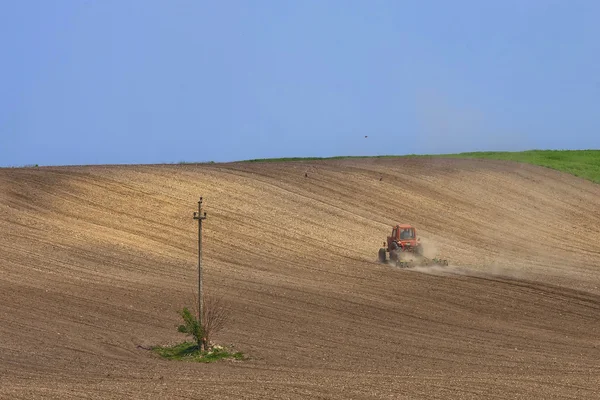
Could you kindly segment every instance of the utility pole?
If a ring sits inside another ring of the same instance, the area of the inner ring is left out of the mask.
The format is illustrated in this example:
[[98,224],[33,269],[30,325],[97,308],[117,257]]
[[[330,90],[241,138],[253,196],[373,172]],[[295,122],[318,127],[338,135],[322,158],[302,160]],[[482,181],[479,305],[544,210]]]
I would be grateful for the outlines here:
[[204,326],[203,315],[203,307],[202,284],[202,221],[206,219],[206,212],[202,213],[202,202],[203,200],[201,196],[198,202],[198,212],[194,212],[193,219],[198,220],[198,310],[199,314],[198,316],[198,320],[201,326]]

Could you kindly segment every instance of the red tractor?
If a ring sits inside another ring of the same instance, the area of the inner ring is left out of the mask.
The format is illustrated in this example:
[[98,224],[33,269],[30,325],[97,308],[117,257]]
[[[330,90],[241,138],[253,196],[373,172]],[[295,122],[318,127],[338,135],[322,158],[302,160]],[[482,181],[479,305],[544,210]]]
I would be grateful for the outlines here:
[[379,249],[378,257],[380,262],[387,263],[387,253],[390,253],[389,260],[395,262],[397,266],[406,267],[414,266],[416,264],[412,259],[408,261],[401,259],[401,254],[405,252],[412,253],[416,258],[420,259],[422,265],[437,264],[444,265],[448,265],[448,261],[436,258],[432,259],[423,256],[423,246],[419,239],[413,226],[406,224],[400,224],[392,227],[392,234],[387,237],[387,243],[383,242],[384,247]]

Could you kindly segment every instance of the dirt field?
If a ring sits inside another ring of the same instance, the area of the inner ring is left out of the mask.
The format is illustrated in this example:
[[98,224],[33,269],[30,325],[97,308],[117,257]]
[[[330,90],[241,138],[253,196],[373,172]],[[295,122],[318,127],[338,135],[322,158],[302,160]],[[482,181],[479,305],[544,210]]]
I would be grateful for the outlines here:
[[[424,159],[369,159],[310,162],[148,166],[105,166],[0,170],[0,398],[132,398],[373,399],[600,398],[600,186],[556,171],[507,162]],[[214,340],[246,353],[249,361],[196,364],[163,360],[140,347],[181,342],[185,337],[176,330],[178,308],[192,305],[197,282],[196,223],[191,217],[201,194],[205,199],[205,290],[225,295],[235,308],[232,322]],[[400,269],[376,263],[377,251],[394,223],[414,223],[432,253],[450,259],[451,267],[429,271]]]

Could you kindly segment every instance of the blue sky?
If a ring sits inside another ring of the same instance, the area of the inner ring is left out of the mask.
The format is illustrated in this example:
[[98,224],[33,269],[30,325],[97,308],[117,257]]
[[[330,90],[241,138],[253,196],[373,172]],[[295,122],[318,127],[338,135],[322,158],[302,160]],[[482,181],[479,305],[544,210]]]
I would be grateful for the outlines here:
[[257,0],[251,1],[113,0],[0,1],[0,166],[147,163],[191,161],[225,161],[269,157],[438,153],[481,150],[566,149],[600,149],[600,1],[409,1]]

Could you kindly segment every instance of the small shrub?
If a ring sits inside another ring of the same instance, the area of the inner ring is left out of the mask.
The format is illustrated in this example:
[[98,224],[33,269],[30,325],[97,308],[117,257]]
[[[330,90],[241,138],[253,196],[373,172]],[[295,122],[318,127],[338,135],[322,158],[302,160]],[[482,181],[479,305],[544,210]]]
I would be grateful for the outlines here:
[[203,332],[205,339],[205,350],[207,350],[206,343],[210,342],[212,335],[222,330],[229,320],[231,312],[230,306],[222,297],[210,296],[203,296]]
[[196,361],[199,362],[211,362],[226,358],[230,358],[238,360],[244,360],[244,355],[240,352],[232,352],[222,346],[214,344],[209,340],[212,334],[217,332],[223,328],[229,319],[230,313],[230,305],[224,301],[222,297],[208,296],[203,296],[203,317],[201,322],[198,317],[199,313],[196,309],[194,314],[186,306],[178,312],[184,322],[176,327],[178,331],[192,337],[194,342],[186,342],[172,346],[155,346],[149,349],[161,356],[168,359]]
[[203,343],[206,348],[205,341],[205,331],[199,322],[197,318],[193,315],[191,313],[187,307],[179,312],[184,321],[184,324],[178,326],[178,331],[186,334],[193,337],[196,342],[198,349],[202,349]]

